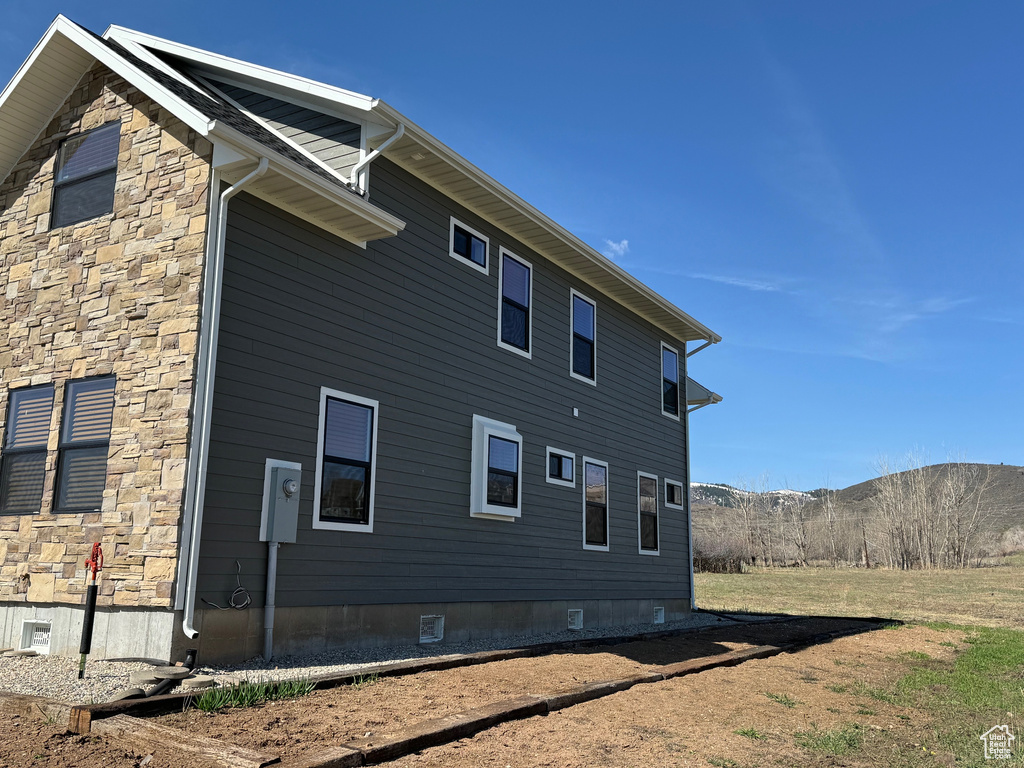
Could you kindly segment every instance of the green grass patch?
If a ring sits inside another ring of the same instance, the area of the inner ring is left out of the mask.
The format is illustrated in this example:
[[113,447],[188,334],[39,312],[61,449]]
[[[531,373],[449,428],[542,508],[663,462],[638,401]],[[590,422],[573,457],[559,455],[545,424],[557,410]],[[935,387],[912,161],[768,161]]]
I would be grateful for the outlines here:
[[768,738],[766,734],[753,728],[747,728],[743,729],[739,729],[734,731],[735,734],[740,735],[753,740],[764,740]]
[[845,693],[850,689],[847,685],[839,684],[830,684],[825,686],[827,690],[840,694]]
[[307,695],[315,689],[316,683],[307,679],[280,681],[265,680],[261,678],[254,680],[244,680],[237,685],[207,689],[200,695],[186,699],[185,708],[191,706],[208,713],[228,708],[251,707],[268,701],[295,698]]
[[863,740],[860,726],[856,724],[849,724],[837,729],[820,730],[813,722],[811,731],[797,732],[793,735],[797,745],[805,749],[822,752],[833,755],[839,756],[851,753],[859,749]]
[[799,702],[784,694],[776,694],[768,692],[764,692],[766,697],[788,708],[795,708]]
[[868,716],[877,714],[875,710],[867,708],[861,707],[856,712],[857,715],[866,715]]
[[716,768],[738,768],[739,764],[735,761],[729,758],[713,757],[708,758],[708,763]]

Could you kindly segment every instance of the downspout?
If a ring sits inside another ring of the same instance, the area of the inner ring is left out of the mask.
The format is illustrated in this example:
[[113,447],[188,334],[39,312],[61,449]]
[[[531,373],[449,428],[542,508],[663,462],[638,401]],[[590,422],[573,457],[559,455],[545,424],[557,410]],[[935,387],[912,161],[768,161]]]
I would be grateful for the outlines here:
[[349,186],[359,194],[363,194],[365,190],[359,184],[358,180],[360,172],[379,156],[385,150],[404,135],[405,131],[405,127],[404,123],[400,123],[394,133],[376,149],[354,166],[351,172]]
[[201,335],[206,337],[205,354],[200,358],[199,365],[202,372],[199,377],[195,411],[200,423],[192,425],[197,438],[193,440],[195,471],[191,494],[186,501],[186,507],[191,506],[191,515],[186,511],[186,524],[190,524],[190,537],[182,630],[192,640],[200,634],[193,626],[195,608],[199,550],[201,536],[213,397],[213,386],[215,370],[226,235],[227,201],[252,181],[264,175],[268,167],[267,157],[260,157],[257,168],[220,194],[216,213],[215,238],[207,267],[210,283],[205,287],[209,298],[204,304],[208,307],[207,326]]
[[686,353],[686,342],[683,343],[684,393],[683,399],[684,407],[683,411],[685,448],[686,456],[686,507],[688,542],[689,574],[689,581],[691,613],[698,611],[695,596],[692,515],[691,492],[691,464],[689,416],[691,411],[684,406],[688,401],[688,383],[689,379],[687,358],[704,347],[699,348],[690,353]]

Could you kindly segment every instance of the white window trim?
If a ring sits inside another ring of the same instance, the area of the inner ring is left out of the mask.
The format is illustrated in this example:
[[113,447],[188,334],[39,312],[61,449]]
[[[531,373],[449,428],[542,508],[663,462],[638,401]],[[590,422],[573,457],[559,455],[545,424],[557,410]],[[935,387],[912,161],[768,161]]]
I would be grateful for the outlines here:
[[[595,301],[571,287],[570,292],[570,317],[569,336],[570,340],[569,373],[572,378],[596,387],[597,383],[597,305]],[[592,306],[594,311],[593,337],[592,341],[594,353],[594,378],[590,379],[579,374],[573,370],[575,337],[574,330],[574,309],[576,296]]]
[[[450,219],[449,242],[449,255],[461,263],[479,271],[485,275],[489,275],[489,257],[490,249],[489,238],[470,226],[452,216]],[[454,251],[454,237],[456,225],[482,240],[485,245],[485,263],[482,267],[470,259],[459,254]]]
[[[523,455],[523,441],[515,426],[474,414],[473,421],[470,504],[470,516],[480,518],[512,522],[521,516],[522,504]],[[518,443],[517,504],[516,508],[487,504],[488,445],[490,435]]]
[[[315,487],[314,494],[312,528],[316,529],[366,533],[372,533],[374,524],[374,509],[376,500],[375,481],[377,466],[377,435],[379,419],[379,401],[369,399],[326,387],[321,387],[319,417]],[[328,397],[344,400],[372,408],[373,414],[373,425],[371,443],[370,499],[367,524],[349,523],[321,520],[320,512],[324,450],[326,426],[326,410]]]
[[[575,487],[575,477],[576,457],[574,453],[549,446],[546,447],[545,466],[544,468],[546,481],[552,484],[573,488]],[[550,458],[552,454],[563,456],[571,459],[573,469],[572,471],[573,477],[572,481],[566,481],[559,478],[550,478]]]
[[[660,507],[658,507],[658,492],[659,476],[638,470],[636,487],[638,549],[639,554],[656,556],[660,555],[660,536],[661,530]],[[643,477],[655,480],[655,488],[656,520],[657,548],[653,550],[642,548],[641,525],[640,494],[640,479]]]
[[[608,463],[603,461],[583,456],[581,466],[582,510],[582,541],[584,550],[609,552],[610,548],[610,500],[610,472]],[[606,516],[606,545],[603,546],[588,544],[586,538],[586,474],[585,470],[588,463],[603,466],[606,470],[606,504],[605,508]]]
[[[496,335],[498,347],[522,356],[528,359],[532,359],[533,344],[532,339],[532,328],[534,313],[534,297],[533,284],[534,272],[533,265],[505,248],[499,247],[499,267],[497,299],[497,331]],[[501,337],[502,323],[503,288],[503,269],[505,256],[512,258],[528,268],[530,277],[527,334],[527,343],[528,349],[524,350],[512,345],[503,342]]]
[[664,359],[664,350],[668,350],[672,352],[676,355],[677,363],[676,367],[677,389],[677,411],[681,412],[684,408],[683,401],[682,387],[679,381],[679,353],[676,348],[662,341],[660,346],[659,355],[659,366],[661,373],[658,383],[658,389],[659,407],[663,415],[676,421],[680,421],[680,417],[679,413],[673,414],[664,409],[664,394],[663,389],[665,376]]
[[[664,504],[666,508],[681,510],[685,510],[685,488],[682,482],[665,477]],[[669,502],[668,498],[668,486],[671,484],[679,485],[681,498],[684,500],[682,504],[674,504]]]

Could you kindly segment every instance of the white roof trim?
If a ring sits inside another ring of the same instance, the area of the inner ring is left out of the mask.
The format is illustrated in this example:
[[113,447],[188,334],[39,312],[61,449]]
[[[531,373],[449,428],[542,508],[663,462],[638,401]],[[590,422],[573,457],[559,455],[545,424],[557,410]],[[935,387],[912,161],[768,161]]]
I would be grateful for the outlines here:
[[111,25],[104,34],[105,38],[121,41],[130,41],[175,56],[190,60],[203,67],[219,71],[232,72],[242,77],[268,82],[285,89],[336,102],[365,112],[373,108],[377,101],[370,97],[305,78],[243,61],[117,26]]

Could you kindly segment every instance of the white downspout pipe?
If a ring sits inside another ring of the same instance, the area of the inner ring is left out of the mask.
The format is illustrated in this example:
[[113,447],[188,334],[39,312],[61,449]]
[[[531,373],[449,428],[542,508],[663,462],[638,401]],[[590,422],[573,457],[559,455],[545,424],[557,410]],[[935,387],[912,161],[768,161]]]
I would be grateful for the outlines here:
[[207,269],[212,279],[207,289],[210,293],[208,307],[207,328],[203,334],[207,340],[205,352],[199,363],[201,371],[195,412],[200,422],[192,425],[199,438],[193,442],[196,472],[191,496],[186,502],[192,509],[191,517],[186,514],[186,523],[191,523],[186,588],[182,629],[187,638],[193,639],[200,634],[193,626],[196,597],[196,591],[208,455],[219,322],[227,219],[227,201],[252,181],[264,175],[268,167],[267,157],[261,157],[256,169],[220,194],[216,214],[216,235]]
[[686,467],[686,506],[688,541],[690,598],[691,612],[698,611],[695,597],[692,510],[691,487],[691,468],[689,410],[685,408],[685,404],[688,400],[688,384],[689,380],[687,358],[691,355],[700,349],[688,354],[685,341],[683,345],[684,391],[683,396],[684,410],[683,417],[685,437]]
[[405,127],[404,123],[399,123],[395,133],[391,136],[377,148],[355,165],[351,172],[349,186],[361,195],[365,191],[358,181],[360,172],[373,161],[385,150],[404,135],[405,131]]

